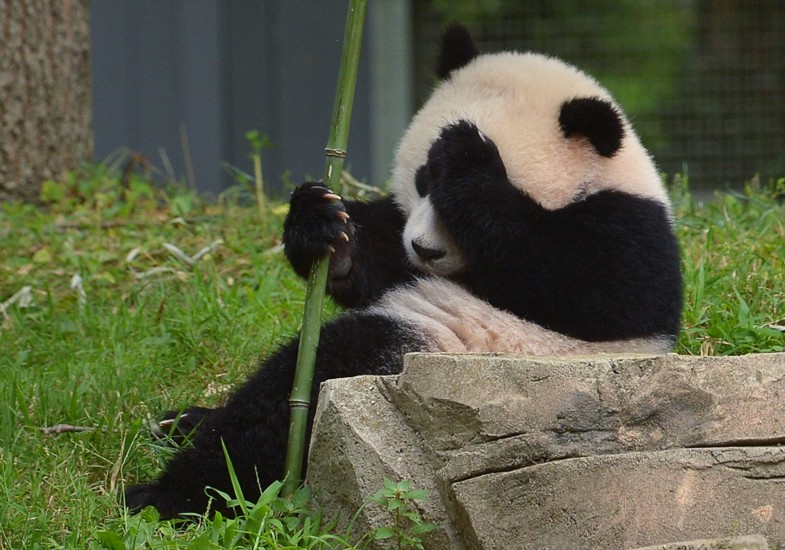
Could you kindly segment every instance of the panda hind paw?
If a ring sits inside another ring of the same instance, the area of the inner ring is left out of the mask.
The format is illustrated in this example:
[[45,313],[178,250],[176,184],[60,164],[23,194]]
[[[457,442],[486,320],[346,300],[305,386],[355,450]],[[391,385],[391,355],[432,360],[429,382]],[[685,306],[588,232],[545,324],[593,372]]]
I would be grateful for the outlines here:
[[161,513],[161,504],[156,485],[154,484],[145,484],[127,487],[124,492],[124,499],[125,505],[130,513],[138,513],[150,506],[156,508],[163,517],[160,519],[165,519]]
[[151,421],[150,428],[152,434],[154,438],[176,447],[185,445],[192,439],[198,429],[215,410],[203,407],[194,406],[181,411],[168,411],[164,413],[159,421]]

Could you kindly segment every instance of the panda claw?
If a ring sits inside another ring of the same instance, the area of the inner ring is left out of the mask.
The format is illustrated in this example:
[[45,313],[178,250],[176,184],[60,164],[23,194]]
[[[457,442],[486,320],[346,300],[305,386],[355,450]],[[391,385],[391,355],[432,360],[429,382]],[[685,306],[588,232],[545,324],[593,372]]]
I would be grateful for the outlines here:
[[349,242],[349,236],[344,232],[340,232],[340,236],[344,241]]
[[335,214],[344,222],[342,223],[347,223],[347,222],[350,218],[350,217],[346,212],[342,211],[339,211]]
[[158,422],[153,419],[149,419],[149,428],[150,432],[155,439],[165,439],[166,435],[171,427],[173,421],[165,420]]
[[331,192],[328,189],[328,193],[324,194],[323,198],[327,200],[342,200],[340,196],[336,194]]

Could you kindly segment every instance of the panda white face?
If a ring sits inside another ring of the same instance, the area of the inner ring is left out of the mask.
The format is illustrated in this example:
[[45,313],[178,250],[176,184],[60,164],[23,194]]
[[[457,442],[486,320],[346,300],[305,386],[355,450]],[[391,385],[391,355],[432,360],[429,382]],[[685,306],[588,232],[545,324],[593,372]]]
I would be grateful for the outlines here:
[[426,196],[413,205],[405,226],[403,236],[403,240],[408,260],[421,271],[438,276],[448,276],[458,272],[464,267],[464,258],[460,250],[439,221],[429,200]]

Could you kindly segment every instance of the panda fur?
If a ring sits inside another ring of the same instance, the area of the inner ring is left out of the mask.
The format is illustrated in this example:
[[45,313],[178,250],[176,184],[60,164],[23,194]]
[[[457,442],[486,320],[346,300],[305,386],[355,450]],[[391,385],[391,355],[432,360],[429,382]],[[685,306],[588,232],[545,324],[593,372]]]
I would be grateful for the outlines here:
[[[400,373],[405,352],[505,352],[532,355],[557,355],[608,352],[668,352],[679,331],[682,292],[678,250],[668,198],[655,167],[619,106],[594,79],[557,59],[530,53],[478,54],[466,29],[456,24],[445,33],[437,69],[441,82],[410,124],[397,151],[392,178],[392,196],[371,202],[342,201],[319,183],[305,184],[293,192],[284,230],[285,253],[296,272],[305,278],[314,259],[332,251],[327,292],[348,310],[323,327],[317,352],[314,400],[321,382],[335,377]],[[273,480],[281,478],[288,425],[288,400],[297,353],[296,339],[275,352],[224,406],[213,410],[195,407],[166,417],[184,434],[195,428],[192,447],[178,451],[156,482],[128,488],[124,499],[132,511],[154,504],[164,518],[207,509],[206,487],[231,492],[221,441],[225,442],[245,496],[252,499]],[[212,509],[223,509],[223,501],[215,499]]]

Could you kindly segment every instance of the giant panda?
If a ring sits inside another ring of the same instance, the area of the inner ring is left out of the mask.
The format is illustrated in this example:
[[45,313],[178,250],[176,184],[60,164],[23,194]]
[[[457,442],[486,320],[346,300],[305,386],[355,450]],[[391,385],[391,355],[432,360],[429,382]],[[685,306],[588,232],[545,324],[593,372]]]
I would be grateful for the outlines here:
[[[679,329],[681,298],[679,254],[668,197],[654,164],[617,103],[594,79],[560,60],[532,53],[479,54],[466,28],[455,25],[444,33],[436,72],[440,80],[432,95],[413,119],[398,147],[391,182],[391,196],[370,202],[342,200],[319,182],[304,184],[293,192],[283,234],[286,255],[296,272],[305,278],[314,260],[331,251],[328,293],[348,310],[323,327],[317,353],[314,400],[321,382],[333,378],[367,374],[386,375],[400,372],[406,352],[501,352],[532,355],[558,355],[606,352],[668,352],[673,346]],[[196,427],[192,447],[178,451],[156,482],[128,488],[124,500],[132,511],[153,504],[164,518],[207,509],[208,487],[232,492],[221,442],[225,443],[245,495],[253,499],[273,480],[281,478],[288,425],[288,402],[297,352],[296,339],[276,351],[222,408],[189,408],[178,420],[181,433]],[[220,498],[213,501],[213,510],[224,507]]]

